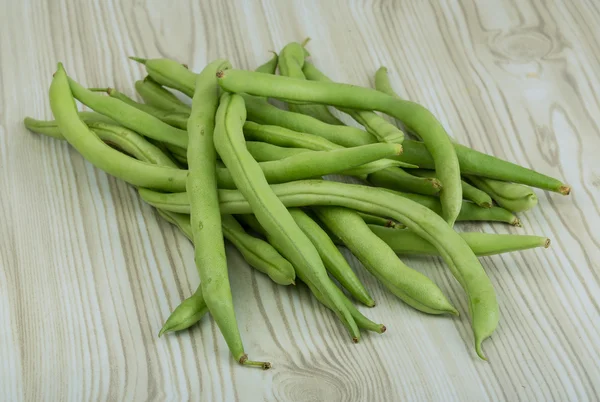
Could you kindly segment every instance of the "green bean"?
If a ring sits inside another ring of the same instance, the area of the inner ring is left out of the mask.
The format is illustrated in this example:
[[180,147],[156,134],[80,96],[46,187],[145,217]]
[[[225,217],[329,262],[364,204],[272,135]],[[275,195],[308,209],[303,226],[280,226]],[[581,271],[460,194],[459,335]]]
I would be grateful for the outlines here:
[[300,230],[287,210],[270,188],[259,166],[246,149],[242,128],[245,117],[244,99],[240,96],[227,94],[222,97],[217,114],[217,123],[215,135],[215,146],[221,158],[231,172],[236,186],[244,196],[252,207],[252,211],[271,237],[276,237],[282,246],[278,251],[292,263],[300,279],[309,281],[326,297],[334,311],[349,330],[353,340],[358,341],[360,334],[354,320],[341,300],[333,293],[331,284],[318,253],[306,235]]
[[[384,325],[376,324],[361,314],[339,288],[328,279],[327,282],[331,284],[331,289],[335,296],[341,300],[352,316],[359,328],[379,333],[385,332],[386,328]],[[272,244],[276,249],[281,250],[285,247],[278,238],[270,237],[268,233],[260,224],[254,215],[241,215],[240,218],[250,227],[255,231],[265,236]],[[300,269],[299,276],[302,280],[309,288],[318,301],[329,309],[334,310],[334,307],[328,298],[324,297],[322,293],[312,284],[308,278],[304,277]],[[355,338],[354,341],[357,342],[359,338]]]
[[123,102],[120,100],[98,94],[91,91],[85,88],[70,78],[69,81],[70,87],[74,97],[84,104],[98,112],[116,121],[120,124],[145,136],[170,144],[185,148],[187,145],[187,134],[184,130],[178,129],[167,124],[155,117]]
[[[400,144],[371,144],[360,147],[334,149],[330,151],[311,151],[291,156],[281,160],[262,162],[258,164],[269,182],[276,183],[303,179],[336,173],[345,174],[358,174],[369,173],[379,167],[377,163],[380,159],[397,154],[400,150]],[[175,169],[169,169],[154,167],[153,171],[159,172],[161,177],[168,176],[159,183],[162,187],[155,187],[167,191],[182,191],[188,174],[187,170]],[[136,137],[136,141],[145,141],[132,131],[115,126],[108,133],[100,132],[100,138],[112,135],[111,143],[117,144],[130,142],[127,138],[117,138],[115,136]],[[232,175],[227,168],[216,168],[217,184],[222,188],[236,188]],[[102,169],[131,184],[138,185],[139,178],[136,172],[116,170],[112,173],[104,168],[96,165]],[[187,159],[177,152],[177,148],[169,149],[178,160],[186,163]],[[134,164],[138,161],[121,154],[119,159],[126,163]],[[107,166],[110,166],[110,159],[103,158],[102,162]],[[127,152],[132,154],[140,159],[137,154],[121,147]],[[163,180],[167,180],[169,185],[165,187]],[[93,128],[97,127],[96,123],[90,123]],[[154,188],[152,183],[145,186]],[[57,139],[59,134],[52,133]],[[169,166],[176,167],[172,162]],[[102,129],[103,123],[98,123]],[[43,131],[48,131],[47,127]]]
[[202,293],[202,286],[200,285],[192,295],[179,304],[166,320],[158,335],[160,337],[164,334],[184,330],[194,325],[209,311]]
[[178,90],[190,97],[193,97],[196,83],[196,75],[183,65],[173,60],[164,58],[154,59],[145,59],[137,57],[128,57],[132,60],[144,65],[149,76],[156,82],[161,85]]
[[366,223],[370,225],[377,225],[390,228],[395,228],[398,224],[392,220],[378,216],[361,212],[356,212],[363,220]]
[[[491,234],[475,232],[464,232],[459,234],[466,242],[474,253],[478,256],[485,256],[540,247],[548,248],[550,244],[550,240],[545,237],[525,235],[495,234]],[[369,228],[390,247],[395,252],[399,254],[432,255],[439,255],[435,247],[409,230],[400,230],[387,228],[375,225],[369,225]]]
[[404,191],[427,195],[438,195],[443,186],[440,181],[434,178],[421,178],[414,176],[399,168],[390,168],[374,172],[367,177],[367,181],[373,185],[393,190]]
[[[37,120],[27,116],[24,120],[24,124],[26,128],[33,132],[46,135],[58,139],[64,139],[55,120]],[[78,112],[79,117],[84,123],[97,122],[102,122],[115,125],[117,124],[115,121],[105,116],[95,112],[81,111],[83,112]]]
[[[310,55],[307,50],[300,44],[295,42],[291,42],[282,49],[279,60],[279,65],[280,75],[305,80],[306,78],[303,72],[303,67],[305,63],[305,58]],[[323,105],[307,104],[296,104],[290,103],[288,106],[290,111],[311,116],[326,123],[336,125],[343,125],[343,123],[332,114],[327,107]]]
[[[263,125],[247,121],[243,128],[246,139],[250,140],[266,142],[271,144],[285,147],[304,148],[314,150],[324,150],[343,149],[344,147],[321,137],[305,133],[297,132],[283,127],[268,125]],[[400,163],[394,163],[399,161],[385,160],[374,162],[377,166],[375,172],[383,168],[399,166],[412,168],[416,168],[416,165]],[[357,145],[350,148],[356,147],[362,145]]]
[[379,91],[395,98],[400,98],[397,94],[393,89],[389,80],[388,72],[386,67],[382,66],[376,71],[375,76],[375,88]]
[[215,115],[219,102],[215,76],[216,72],[232,67],[226,60],[216,60],[207,65],[197,78],[192,104],[192,110],[188,123],[188,131],[190,138],[187,158],[189,166],[189,172],[186,186],[190,203],[190,219],[193,237],[196,267],[200,277],[203,296],[209,310],[220,329],[234,358],[242,365],[257,366],[268,370],[270,363],[249,360],[244,350],[235,315],[229,281],[217,191],[216,168],[216,152],[213,142],[213,133],[215,129]]
[[246,147],[253,157],[253,158],[259,162],[273,161],[282,159],[302,153],[311,151],[309,149],[301,148],[292,148],[282,147],[263,142],[255,141],[246,141]]
[[346,260],[331,240],[328,235],[313,219],[300,209],[292,208],[289,211],[295,222],[311,241],[321,257],[326,269],[356,300],[369,307],[373,307],[375,303]]
[[247,93],[257,96],[267,96],[287,101],[296,101],[326,104],[354,109],[369,110],[377,110],[393,116],[404,123],[407,127],[415,132],[423,139],[428,150],[432,155],[435,161],[436,175],[443,185],[440,195],[444,219],[452,226],[459,213],[462,201],[462,188],[460,184],[460,168],[453,144],[443,127],[427,109],[415,103],[394,98],[375,90],[344,84],[310,81],[232,69],[218,74],[219,85],[226,91]]
[[51,85],[50,96],[51,105],[60,131],[68,142],[88,160],[95,166],[116,177],[121,178],[134,185],[144,187],[159,189],[166,191],[181,191],[185,181],[181,184],[180,170],[169,167],[157,166],[134,159],[112,148],[101,141],[97,135],[93,133],[79,117],[69,85],[69,81],[63,66],[59,63],[57,71]]
[[275,74],[277,69],[278,63],[279,58],[277,53],[272,51],[270,52],[274,55],[273,56],[270,60],[263,64],[259,66],[254,70],[257,72],[271,74]]
[[[320,205],[331,205],[340,206],[379,216],[386,216],[403,223],[418,235],[434,245],[449,266],[452,273],[468,295],[477,354],[484,359],[481,343],[492,334],[497,325],[499,313],[494,290],[488,278],[476,257],[462,238],[433,211],[411,200],[386,190],[365,186],[330,181],[305,180],[269,186],[272,192],[287,208]],[[165,194],[141,189],[140,194],[144,200],[154,206],[180,212],[185,211],[187,200],[187,193]],[[241,192],[236,190],[219,190],[220,213],[237,214],[253,213],[250,205]]]
[[110,96],[138,109],[157,118],[167,124],[174,127],[185,130],[187,127],[187,121],[190,113],[183,114],[165,110],[146,104],[135,101],[125,94],[113,88],[88,88],[93,92],[105,92]]
[[[487,221],[504,222],[518,227],[522,226],[520,220],[509,211],[505,209],[498,207],[482,208],[473,203],[464,201],[463,200],[460,214],[457,218],[457,221]],[[394,191],[397,194],[410,199],[434,211],[439,215],[441,215],[442,209],[439,199],[435,197]]]
[[180,100],[172,93],[167,90],[148,76],[141,80],[135,81],[135,89],[144,101],[147,104],[163,110],[184,114],[189,117],[190,110],[190,106],[184,103]]
[[[471,201],[481,207],[488,208],[492,208],[492,199],[488,194],[463,180],[461,180],[462,189],[463,193],[463,198]],[[435,178],[435,172],[431,170],[421,169],[415,169],[410,172],[413,174],[420,177],[431,178]]]
[[538,202],[538,198],[531,188],[524,185],[512,183],[474,176],[468,176],[468,178],[476,187],[485,192],[500,206],[510,211],[517,212],[524,212],[534,207]]
[[439,288],[428,277],[405,265],[388,245],[374,234],[360,216],[350,209],[337,207],[319,207],[314,209],[320,219],[350,250],[377,279],[392,293],[409,305],[418,310],[430,314],[448,314],[458,315],[457,311],[447,299]]
[[[360,124],[371,134],[377,138],[379,142],[383,142],[402,143],[404,139],[404,133],[398,128],[377,114],[371,111],[357,110],[349,109],[338,107],[339,110],[349,115]],[[327,82],[334,82],[320,71],[311,63],[305,62],[302,70],[304,74],[309,80]]]
[[[513,182],[530,186],[567,195],[571,192],[571,188],[554,178],[542,174],[535,171],[492,156],[455,143],[454,146],[459,162],[461,171],[463,175],[472,175],[490,178],[491,179]],[[406,162],[418,165],[420,168],[431,169],[434,167],[433,160],[427,149],[423,143],[406,139],[403,143],[404,153],[396,158]]]

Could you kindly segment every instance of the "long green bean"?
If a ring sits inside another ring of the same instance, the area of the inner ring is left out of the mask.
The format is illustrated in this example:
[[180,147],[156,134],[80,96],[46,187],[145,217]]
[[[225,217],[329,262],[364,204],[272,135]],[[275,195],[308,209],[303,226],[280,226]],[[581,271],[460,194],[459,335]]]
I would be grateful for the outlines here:
[[148,76],[141,80],[135,81],[135,88],[146,104],[150,105],[163,110],[179,113],[189,116],[191,110],[189,106],[176,97],[175,95],[164,88]]
[[467,177],[475,186],[488,194],[497,204],[506,209],[515,212],[524,212],[534,207],[538,202],[538,198],[532,189],[524,185],[496,180],[482,177],[472,176]]

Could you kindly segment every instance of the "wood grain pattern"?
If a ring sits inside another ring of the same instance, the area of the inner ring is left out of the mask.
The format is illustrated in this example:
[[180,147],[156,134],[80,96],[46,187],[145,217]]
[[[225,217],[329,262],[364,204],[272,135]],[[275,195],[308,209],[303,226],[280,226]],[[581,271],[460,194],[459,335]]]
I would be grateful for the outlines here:
[[[370,401],[427,400],[568,400],[591,401],[600,399],[600,237],[595,229],[600,227],[600,36],[600,3],[593,0],[508,1],[331,0],[147,1],[0,0],[0,248],[0,401],[158,400]],[[229,356],[226,346],[212,320],[206,319],[190,331],[160,339],[156,335],[164,319],[198,284],[190,243],[140,201],[134,190],[92,167],[64,143],[28,133],[21,123],[25,116],[51,118],[46,93],[57,61],[63,61],[70,74],[88,86],[115,86],[130,95],[143,70],[126,56],[173,57],[197,71],[209,60],[226,56],[236,67],[253,68],[288,42],[309,37],[313,61],[333,79],[369,86],[375,69],[386,64],[397,92],[430,108],[459,142],[560,178],[573,186],[572,197],[539,192],[539,207],[521,216],[525,229],[485,224],[461,224],[460,229],[504,233],[542,234],[552,238],[552,248],[481,258],[498,292],[502,318],[497,333],[484,345],[491,362],[478,362],[473,350],[465,297],[456,282],[438,258],[406,258],[406,262],[433,278],[463,313],[458,319],[425,316],[398,302],[348,255],[379,305],[365,313],[389,327],[385,335],[367,335],[359,345],[352,345],[335,317],[319,305],[303,287],[277,287],[262,274],[251,271],[234,248],[227,248],[234,299],[246,350],[255,358],[270,360],[275,368],[267,372],[239,367]]]

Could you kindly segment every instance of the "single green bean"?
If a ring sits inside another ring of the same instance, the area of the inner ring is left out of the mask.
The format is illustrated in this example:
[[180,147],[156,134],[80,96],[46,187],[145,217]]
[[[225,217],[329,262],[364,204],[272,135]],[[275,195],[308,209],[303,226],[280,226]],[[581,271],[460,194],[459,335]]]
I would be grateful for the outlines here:
[[182,64],[170,59],[163,58],[153,59],[145,59],[137,57],[128,57],[132,60],[144,65],[149,76],[156,82],[161,85],[178,90],[190,97],[193,97],[196,83],[196,75]]
[[[331,205],[340,206],[380,216],[387,216],[404,224],[418,235],[434,245],[449,266],[452,273],[468,295],[476,350],[480,358],[485,358],[481,346],[483,341],[493,333],[497,325],[499,314],[495,293],[490,281],[476,257],[462,238],[433,211],[411,200],[386,190],[365,186],[321,180],[305,180],[270,186],[271,192],[287,207],[299,207],[319,205]],[[165,194],[143,189],[139,191],[143,199],[154,206],[181,212],[189,202],[185,193],[174,194]],[[243,193],[236,190],[219,190],[220,213],[239,214],[253,213]]]
[[[545,237],[525,235],[495,234],[491,234],[475,232],[464,232],[459,234],[467,243],[474,253],[478,256],[485,256],[540,247],[548,248],[550,244],[550,240]],[[402,230],[386,228],[381,226],[373,225],[369,225],[369,228],[390,247],[395,252],[399,254],[430,255],[439,255],[435,247],[409,230]]]
[[399,98],[397,94],[393,89],[390,82],[388,72],[386,67],[382,66],[376,71],[375,76],[375,89],[392,97]]
[[135,89],[144,101],[147,104],[163,110],[179,113],[189,116],[191,110],[189,105],[185,104],[172,93],[164,88],[148,76],[141,80],[135,81]]
[[[64,139],[55,120],[37,120],[27,116],[24,120],[24,124],[26,128],[33,132],[46,135],[58,139]],[[91,122],[102,122],[115,125],[118,124],[113,120],[105,116],[95,112],[81,111],[83,112],[78,112],[79,117],[83,122],[87,124]]]
[[213,133],[215,129],[215,115],[219,101],[215,75],[219,71],[230,68],[230,63],[225,60],[215,60],[207,65],[198,76],[192,101],[192,110],[188,123],[189,142],[187,158],[189,166],[189,171],[186,187],[190,203],[190,220],[192,231],[196,266],[200,277],[203,296],[209,310],[220,329],[234,358],[242,365],[257,366],[268,370],[270,363],[249,360],[244,350],[235,315],[228,274],[217,191],[216,168],[216,152],[213,142]]
[[[488,194],[463,180],[461,180],[462,189],[463,193],[463,198],[471,201],[481,207],[488,208],[492,208],[492,199]],[[410,172],[417,176],[427,178],[435,178],[435,172],[431,170],[421,169],[415,169]]]
[[264,142],[254,141],[246,141],[246,147],[253,157],[253,158],[259,162],[273,161],[282,159],[302,153],[311,151],[309,149],[301,148],[292,148],[282,147]]
[[85,88],[73,80],[69,78],[69,84],[74,97],[92,109],[116,121],[120,124],[145,136],[170,144],[184,148],[186,148],[188,139],[186,131],[171,126],[151,115],[125,103],[118,99],[107,97],[91,91]]
[[459,214],[462,203],[462,188],[460,184],[460,169],[453,143],[441,124],[426,108],[413,102],[397,99],[372,89],[344,84],[310,81],[232,69],[218,73],[218,83],[225,91],[247,93],[257,96],[268,96],[286,101],[307,102],[340,106],[353,109],[381,111],[393,116],[401,121],[423,139],[428,150],[435,160],[436,175],[443,185],[440,194],[444,218],[451,226]]
[[476,187],[485,192],[500,206],[510,211],[517,212],[524,212],[534,207],[538,202],[538,198],[532,189],[524,185],[480,177],[474,176],[468,176],[468,178]]
[[373,185],[393,190],[403,191],[426,195],[438,195],[442,187],[442,183],[438,180],[434,178],[422,178],[414,176],[399,168],[390,168],[374,172],[367,177],[367,181]]
[[[279,60],[279,65],[280,75],[305,80],[306,78],[303,72],[303,67],[305,63],[305,58],[309,56],[308,51],[300,44],[295,42],[291,42],[282,49]],[[290,111],[311,116],[326,123],[336,125],[343,125],[343,123],[332,114],[326,106],[313,104],[296,104],[290,103],[288,106]]]
[[174,127],[185,130],[187,129],[187,122],[189,115],[189,113],[184,114],[165,110],[146,104],[137,102],[125,94],[113,88],[97,88],[91,89],[94,92],[105,92],[110,96],[119,100],[157,118],[167,124]]
[[273,51],[272,52],[273,56],[270,60],[263,64],[259,66],[254,70],[257,72],[271,74],[275,74],[277,69],[278,63],[279,58],[277,53]]
[[116,177],[121,178],[134,185],[144,187],[159,189],[166,191],[181,191],[182,183],[178,182],[178,174],[180,170],[169,167],[159,166],[136,160],[106,145],[95,133],[91,131],[79,117],[66,73],[60,62],[51,85],[50,92],[50,103],[60,131],[68,142],[88,160],[95,166]]
[[[349,115],[360,124],[371,134],[377,138],[381,142],[402,143],[404,139],[404,133],[398,128],[374,112],[370,111],[349,109],[338,107],[339,110]],[[302,70],[304,74],[309,80],[327,82],[334,82],[320,71],[311,63],[305,62]]]
[[360,334],[357,326],[343,302],[332,290],[335,285],[331,283],[318,253],[308,238],[296,224],[287,210],[270,188],[260,167],[246,149],[242,128],[246,116],[243,98],[238,95],[225,94],[221,99],[217,114],[217,123],[215,135],[215,146],[223,161],[230,170],[236,186],[244,196],[252,207],[252,211],[271,237],[276,237],[282,246],[277,250],[293,264],[300,279],[307,280],[314,285],[329,302],[333,310],[348,329],[353,339],[358,341]]
[[[385,332],[386,328],[384,325],[376,324],[361,314],[340,289],[328,279],[326,280],[331,284],[332,291],[337,298],[341,299],[345,306],[352,316],[359,328],[379,333]],[[254,215],[241,215],[240,218],[251,228],[256,232],[265,236],[277,250],[283,250],[285,247],[278,238],[270,237],[267,231],[263,228]],[[309,288],[318,301],[329,309],[334,310],[334,307],[331,303],[329,298],[323,296],[323,294],[306,277],[302,278],[303,274],[300,270],[298,275]]]
[[370,225],[377,225],[389,228],[395,228],[398,224],[392,220],[378,216],[361,212],[356,212],[363,220],[366,223]]
[[328,235],[313,219],[300,209],[296,208],[292,208],[288,210],[296,223],[311,241],[321,257],[326,269],[356,300],[369,307],[373,307],[375,303],[342,254],[331,240]]
[[[454,147],[459,161],[461,171],[463,175],[473,175],[522,184],[546,190],[560,193],[567,196],[571,190],[569,186],[564,184],[557,179],[544,175],[535,171],[501,159],[477,151],[468,147],[454,143]],[[408,140],[403,141],[404,153],[396,158],[408,163],[415,164],[421,168],[430,169],[434,167],[433,159],[422,142]]]
[[204,315],[209,311],[202,293],[202,287],[200,284],[194,293],[177,306],[166,320],[158,335],[160,337],[164,334],[183,330],[188,328],[199,322]]
[[388,245],[374,234],[360,216],[350,209],[338,207],[319,207],[314,209],[320,219],[350,250],[375,277],[392,293],[409,305],[418,310],[430,314],[448,314],[458,315],[458,312],[447,299],[437,285],[424,275],[405,265]]
[[[284,147],[303,148],[314,150],[324,150],[343,149],[344,147],[319,136],[298,132],[282,127],[270,125],[263,125],[248,121],[244,125],[244,134],[247,140],[260,141]],[[416,168],[416,165],[401,163],[394,163],[399,161],[397,161],[385,160],[374,162],[377,166],[374,171],[378,171],[383,168],[392,167],[400,167]],[[361,146],[362,145],[355,145],[350,148]]]

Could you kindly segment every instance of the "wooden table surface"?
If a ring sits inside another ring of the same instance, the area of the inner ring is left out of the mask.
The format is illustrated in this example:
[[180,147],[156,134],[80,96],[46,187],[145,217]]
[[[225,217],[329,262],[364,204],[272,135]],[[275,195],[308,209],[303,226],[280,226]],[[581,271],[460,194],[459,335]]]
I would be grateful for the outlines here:
[[[0,44],[0,401],[117,401],[170,400],[239,401],[574,400],[600,399],[600,235],[600,126],[600,6],[595,0],[333,1],[314,0],[142,1],[1,0]],[[389,329],[384,335],[366,335],[359,345],[352,344],[337,319],[314,300],[303,286],[281,287],[249,268],[236,250],[228,246],[231,283],[242,337],[252,358],[271,360],[274,369],[265,372],[236,365],[214,323],[208,316],[192,330],[158,339],[157,333],[166,317],[198,284],[190,242],[140,200],[132,188],[94,168],[64,142],[32,134],[23,128],[23,117],[52,118],[46,93],[57,62],[63,61],[69,73],[86,86],[115,86],[132,96],[134,81],[143,77],[143,70],[126,56],[175,58],[197,71],[215,57],[224,57],[240,68],[254,68],[290,41],[313,38],[308,47],[317,66],[336,80],[369,86],[376,68],[386,64],[398,94],[429,107],[458,142],[559,178],[574,187],[570,197],[538,191],[539,207],[521,215],[523,229],[499,224],[460,224],[459,230],[545,235],[552,239],[552,248],[481,258],[498,294],[502,319],[496,333],[484,346],[490,362],[481,361],[475,356],[464,293],[439,258],[405,258],[406,263],[430,276],[463,313],[460,318],[433,317],[416,312],[393,297],[350,257],[379,306],[365,312]]]

